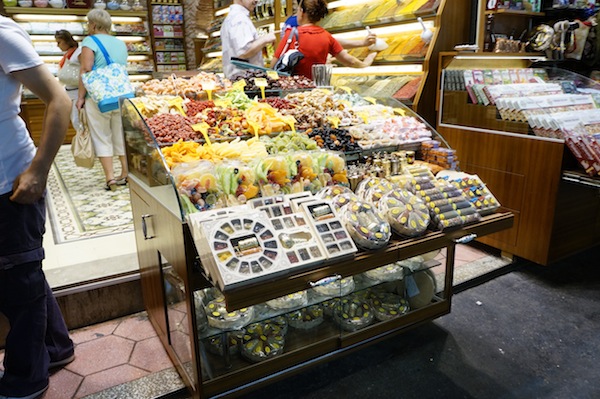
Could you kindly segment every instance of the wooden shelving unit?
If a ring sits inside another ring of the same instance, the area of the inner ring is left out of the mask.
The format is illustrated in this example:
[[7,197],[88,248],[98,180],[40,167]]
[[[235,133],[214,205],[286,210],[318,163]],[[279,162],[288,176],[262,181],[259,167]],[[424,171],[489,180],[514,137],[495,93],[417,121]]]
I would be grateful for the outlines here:
[[[600,181],[569,171],[578,167],[563,140],[540,137],[531,134],[528,123],[501,120],[494,105],[485,106],[471,103],[466,91],[451,91],[441,89],[440,99],[438,131],[457,152],[461,168],[465,172],[479,175],[506,211],[510,211],[515,216],[513,228],[479,239],[483,243],[542,265],[547,265],[597,244],[600,236],[600,202],[597,189]],[[531,64],[527,54],[521,54],[521,58],[492,53],[474,54],[462,60],[456,52],[440,55],[440,69],[481,69],[528,68]]]
[[525,29],[527,32],[531,31],[533,25],[536,20],[541,20],[547,15],[543,12],[533,12],[525,10],[504,9],[502,8],[495,10],[486,10],[485,1],[480,1],[479,5],[477,23],[477,45],[483,50],[484,46],[486,23],[488,17],[491,16],[494,18],[494,34],[506,35],[508,38],[511,34],[517,39]]
[[[400,60],[396,59],[376,58],[373,66],[377,67],[360,70],[348,68],[343,72],[349,76],[356,75],[366,75],[386,77],[409,76],[422,76],[417,92],[413,99],[403,101],[428,122],[433,125],[435,124],[435,101],[438,70],[437,69],[437,56],[440,51],[451,50],[455,45],[467,43],[469,28],[467,23],[457,23],[457,21],[469,21],[470,0],[441,0],[435,9],[416,12],[391,18],[383,18],[374,23],[363,23],[357,20],[349,26],[332,29],[328,29],[333,35],[338,34],[364,30],[367,24],[371,29],[401,27],[411,24],[418,25],[416,17],[420,17],[427,23],[431,23],[434,31],[434,36],[428,47],[424,57],[409,58]],[[388,72],[380,72],[381,67],[391,67]],[[336,13],[337,9],[329,11]],[[359,93],[364,94],[360,89],[358,88]],[[337,74],[334,68],[334,76]]]
[[154,58],[157,72],[169,72],[184,71],[188,69],[187,64],[187,58],[185,46],[184,7],[183,2],[172,2],[150,1],[148,6],[149,8],[149,28],[151,32],[152,40],[152,46],[154,50]]

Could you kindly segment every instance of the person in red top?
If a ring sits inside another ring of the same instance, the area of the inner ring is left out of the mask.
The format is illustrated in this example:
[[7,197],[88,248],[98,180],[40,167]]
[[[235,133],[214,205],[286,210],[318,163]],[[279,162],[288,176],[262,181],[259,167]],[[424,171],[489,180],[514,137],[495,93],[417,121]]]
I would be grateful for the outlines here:
[[[367,67],[371,65],[377,53],[372,52],[362,61],[349,54],[335,38],[328,32],[317,24],[328,12],[326,0],[301,0],[296,13],[298,24],[298,36],[299,46],[298,50],[304,55],[303,59],[299,61],[294,71],[295,75],[302,75],[312,79],[312,66],[316,64],[326,64],[329,53],[336,58],[341,64],[348,67],[361,68]],[[292,31],[291,29],[287,29],[285,34],[282,38],[274,55],[271,65],[273,68],[281,55],[287,40]],[[295,44],[295,40],[291,41],[290,48],[294,48]]]

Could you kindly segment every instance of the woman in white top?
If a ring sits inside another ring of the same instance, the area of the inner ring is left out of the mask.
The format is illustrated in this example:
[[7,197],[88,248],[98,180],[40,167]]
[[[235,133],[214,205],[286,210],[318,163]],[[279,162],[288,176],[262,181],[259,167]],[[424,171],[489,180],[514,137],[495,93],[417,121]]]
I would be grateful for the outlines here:
[[76,104],[78,97],[78,91],[80,68],[79,56],[81,53],[81,49],[69,31],[65,30],[59,30],[55,32],[55,37],[58,47],[65,53],[59,64],[59,70],[57,76],[59,81],[64,85],[68,95],[71,99],[73,104],[71,112],[71,120],[74,130],[80,130],[78,110]]

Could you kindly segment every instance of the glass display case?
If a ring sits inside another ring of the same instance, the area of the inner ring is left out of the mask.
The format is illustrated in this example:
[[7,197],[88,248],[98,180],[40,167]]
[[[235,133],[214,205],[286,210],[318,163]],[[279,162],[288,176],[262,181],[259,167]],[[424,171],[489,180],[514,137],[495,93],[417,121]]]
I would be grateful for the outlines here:
[[[218,242],[195,234],[191,215],[198,214],[187,206],[156,140],[141,114],[131,100],[122,102],[123,125],[130,168],[130,185],[135,231],[145,304],[150,318],[163,344],[193,396],[202,397],[247,391],[260,384],[294,373],[298,366],[305,367],[328,361],[334,357],[450,312],[455,245],[512,226],[513,216],[509,213],[496,213],[482,217],[478,222],[442,231],[429,230],[414,239],[395,236],[381,249],[351,251],[340,257],[326,259],[317,257],[312,262],[290,267],[268,278],[251,279],[244,284],[222,284],[214,270],[204,264],[207,248],[217,247]],[[217,226],[231,220],[232,230],[222,229],[233,237],[237,219],[241,228],[251,221],[253,213],[242,207],[242,215],[232,207],[221,210],[220,218],[209,222]],[[234,244],[239,258],[255,256],[238,239]],[[401,112],[413,112],[404,106]],[[291,235],[294,229],[282,229]],[[299,215],[301,211],[294,211],[289,215]]]
[[515,224],[512,229],[481,239],[484,243],[540,264],[545,265],[596,244],[598,235],[598,212],[600,205],[597,195],[600,150],[596,144],[598,137],[595,128],[600,110],[596,106],[600,85],[586,77],[558,68],[549,68],[540,63],[540,57],[526,54],[512,55],[472,53],[446,53],[439,58],[443,68],[440,86],[438,130],[456,151],[464,171],[478,174],[484,180],[503,206],[515,213]]

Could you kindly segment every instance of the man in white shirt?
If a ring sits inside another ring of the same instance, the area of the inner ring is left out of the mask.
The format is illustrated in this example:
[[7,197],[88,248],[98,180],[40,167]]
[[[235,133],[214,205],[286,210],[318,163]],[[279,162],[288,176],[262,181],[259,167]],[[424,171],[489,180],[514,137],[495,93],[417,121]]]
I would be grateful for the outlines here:
[[223,69],[225,77],[231,79],[244,71],[232,64],[231,59],[233,57],[243,59],[254,65],[260,66],[264,66],[264,62],[262,54],[262,49],[267,45],[276,41],[275,34],[271,33],[259,36],[255,27],[250,18],[250,14],[254,9],[258,0],[234,0],[233,4],[230,6],[230,10],[221,27],[221,37],[223,53],[222,59],[223,65]]

